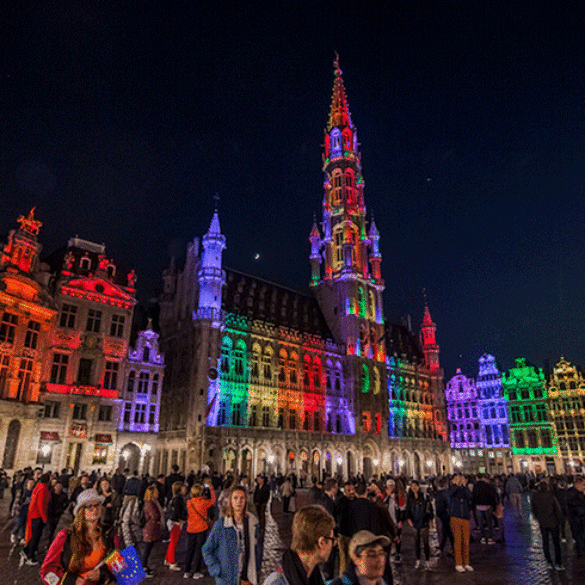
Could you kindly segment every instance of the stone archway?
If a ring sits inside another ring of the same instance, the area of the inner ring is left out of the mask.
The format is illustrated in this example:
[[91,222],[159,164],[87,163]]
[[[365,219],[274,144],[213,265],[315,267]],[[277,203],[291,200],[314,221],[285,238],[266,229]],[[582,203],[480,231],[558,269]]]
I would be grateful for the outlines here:
[[315,449],[312,454],[311,461],[311,469],[310,467],[311,481],[313,477],[319,482],[321,478],[321,460],[320,453]]
[[327,477],[331,477],[332,473],[332,456],[329,450],[328,450],[325,455],[325,472],[327,475]]
[[256,459],[256,472],[257,474],[261,473],[266,474],[268,473],[268,465],[266,451],[262,448],[257,450]]
[[123,469],[128,468],[131,474],[135,471],[139,471],[140,457],[140,449],[135,443],[131,442],[125,445],[120,451],[119,463],[119,467]]
[[413,467],[414,467],[413,471],[413,475],[416,479],[421,477],[421,459],[419,453],[415,451],[413,455]]
[[235,452],[233,448],[229,448],[224,450],[223,455],[222,468],[223,466],[223,473],[235,473],[236,469],[236,456]]
[[7,433],[2,466],[5,470],[14,468],[14,466],[21,428],[21,422],[15,419],[9,424]]
[[251,479],[252,471],[252,454],[250,449],[246,448],[241,450],[240,471],[240,475],[244,475]]

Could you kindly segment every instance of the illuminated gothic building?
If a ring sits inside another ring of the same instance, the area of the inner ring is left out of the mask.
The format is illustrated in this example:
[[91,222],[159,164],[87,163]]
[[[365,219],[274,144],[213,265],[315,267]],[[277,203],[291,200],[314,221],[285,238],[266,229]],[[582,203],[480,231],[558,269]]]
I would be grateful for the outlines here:
[[477,401],[478,395],[474,379],[466,377],[458,367],[455,375],[447,384],[445,390],[445,397],[447,408],[447,414],[450,425],[450,437],[451,447],[457,451],[462,470],[471,473],[479,473],[483,463],[483,444],[481,438],[479,411]]
[[309,237],[311,274],[309,291],[301,292],[223,267],[221,257],[227,241],[221,230],[217,210],[202,241],[202,255],[197,238],[188,248],[185,266],[181,271],[174,264],[163,274],[164,290],[160,304],[161,345],[167,362],[158,451],[155,456],[154,470],[166,472],[174,462],[189,470],[205,465],[221,471],[234,470],[250,474],[272,470],[304,472],[311,476],[337,472],[347,476],[363,471],[366,475],[392,470],[421,476],[451,470],[451,457],[446,435],[442,380],[435,326],[426,307],[420,344],[407,328],[385,324],[382,297],[384,286],[381,271],[380,236],[374,221],[367,222],[359,144],[346,99],[341,70],[335,62],[333,96],[326,132],[323,159],[324,183],[322,222],[314,223]]
[[484,459],[483,465],[488,473],[497,474],[512,472],[512,452],[510,448],[508,412],[506,400],[502,392],[501,375],[497,367],[494,356],[485,353],[479,359],[479,370],[476,382],[478,411],[480,420],[480,430]]
[[41,446],[48,445],[47,453],[38,460],[56,468],[71,467],[75,470],[110,469],[116,466],[116,434],[121,414],[120,392],[124,374],[124,361],[127,355],[133,313],[135,304],[135,277],[133,271],[128,275],[119,273],[115,264],[105,256],[105,245],[93,243],[76,237],[70,239],[65,253],[55,254],[50,260],[57,264],[53,292],[59,312],[56,324],[51,333],[50,349],[45,358],[44,414],[39,424]]
[[42,355],[50,342],[48,338],[57,310],[48,288],[50,277],[48,266],[40,262],[39,257],[42,247],[37,238],[42,223],[34,218],[34,208],[28,216],[18,218],[19,228],[11,231],[0,257],[0,460],[4,469],[11,469],[34,465],[38,454],[38,440],[35,427],[40,407],[39,402],[42,377]]
[[555,457],[558,453],[556,437],[548,410],[547,397],[547,387],[544,375],[541,369],[528,364],[524,358],[517,358],[515,367],[502,375],[502,388],[508,404],[509,412],[511,446],[514,456],[514,471],[531,471],[537,473],[547,471],[551,473],[555,473]]
[[164,377],[164,356],[159,350],[159,334],[152,329],[152,324],[150,320],[147,329],[139,332],[134,348],[130,346],[125,364],[122,385],[119,395],[122,400],[118,425],[119,467],[134,470],[145,471],[149,469],[152,456],[151,450],[156,443],[156,435],[159,430],[159,421],[161,397]]
[[560,455],[562,459],[560,471],[566,473],[582,473],[585,454],[585,382],[582,373],[562,357],[554,369],[548,385],[548,410],[551,414],[558,441]]

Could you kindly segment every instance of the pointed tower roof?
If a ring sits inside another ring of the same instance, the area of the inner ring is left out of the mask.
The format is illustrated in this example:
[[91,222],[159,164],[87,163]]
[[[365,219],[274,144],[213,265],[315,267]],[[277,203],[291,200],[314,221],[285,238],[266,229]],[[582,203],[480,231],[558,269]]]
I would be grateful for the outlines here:
[[314,221],[310,234],[310,239],[316,238],[319,239],[320,237],[320,235],[317,223],[318,222]]
[[372,216],[371,225],[370,223],[369,237],[371,238],[375,237],[379,237],[379,233],[373,217]]
[[430,312],[428,305],[429,304],[425,304],[425,307],[423,321],[423,326],[433,326],[434,324],[431,317]]
[[336,57],[334,61],[334,80],[332,101],[328,120],[327,131],[330,131],[333,127],[352,126],[351,117],[348,106],[342,74],[339,64],[339,56],[336,52]]
[[221,235],[221,232],[219,218],[217,210],[215,210],[213,217],[211,221],[210,227],[208,231],[208,235]]

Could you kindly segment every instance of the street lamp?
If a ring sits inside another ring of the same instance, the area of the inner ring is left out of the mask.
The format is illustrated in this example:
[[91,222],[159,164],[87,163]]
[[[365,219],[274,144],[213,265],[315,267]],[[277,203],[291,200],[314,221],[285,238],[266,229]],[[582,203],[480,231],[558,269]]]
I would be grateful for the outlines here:
[[377,467],[379,463],[379,458],[378,460],[377,458],[373,460],[373,463],[375,467]]
[[45,462],[51,450],[51,446],[49,444],[45,444],[41,447],[41,451],[43,458],[42,468],[44,471],[44,468]]

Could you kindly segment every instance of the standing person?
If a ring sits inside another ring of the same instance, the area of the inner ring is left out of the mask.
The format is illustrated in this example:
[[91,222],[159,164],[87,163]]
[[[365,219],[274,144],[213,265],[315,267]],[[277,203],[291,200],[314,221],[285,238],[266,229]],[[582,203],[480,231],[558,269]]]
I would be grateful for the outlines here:
[[183,526],[187,520],[188,514],[184,497],[185,491],[185,487],[183,483],[179,481],[174,483],[172,487],[173,495],[170,505],[171,510],[167,524],[170,534],[170,539],[165,558],[165,564],[173,571],[179,571],[180,567],[176,562],[175,552]]
[[[215,504],[215,492],[210,482],[207,482],[204,486],[199,483],[195,483],[191,489],[191,499],[188,500],[187,505],[188,518],[187,521],[187,535],[188,539],[185,565],[184,578],[189,578],[200,579],[204,577],[201,572],[202,548],[207,536],[209,528],[209,524],[207,518],[207,511]],[[203,497],[203,491],[204,487],[209,488],[211,497],[208,499]]]
[[[493,514],[497,501],[497,494],[494,487],[488,482],[484,474],[479,474],[473,488],[472,494],[474,507],[476,512],[475,516],[479,525],[481,537],[481,542],[485,544],[494,544],[493,535]],[[485,528],[487,525],[487,535],[486,537]]]
[[25,537],[26,546],[21,553],[21,564],[34,565],[39,564],[36,560],[36,554],[40,541],[44,527],[48,520],[48,512],[50,497],[49,487],[50,479],[50,474],[45,472],[40,478],[32,493],[30,504],[28,510]]
[[143,548],[142,564],[148,579],[154,577],[154,571],[148,567],[148,561],[153,547],[155,543],[161,540],[162,536],[162,531],[163,511],[158,500],[158,489],[153,485],[147,487],[144,494],[143,515],[144,519],[143,534],[144,550]]
[[31,478],[25,478],[22,485],[17,491],[13,515],[17,518],[11,534],[11,541],[14,545],[19,542],[23,544],[27,522],[28,512],[29,507],[34,487],[35,487],[35,481]]
[[375,535],[368,531],[360,531],[352,537],[349,547],[352,563],[348,564],[347,569],[330,584],[333,585],[389,585],[383,578],[389,550],[391,545],[390,539],[382,535]]
[[52,542],[58,524],[62,515],[68,507],[69,500],[66,493],[63,490],[62,485],[58,480],[54,485],[50,498],[48,512],[47,530],[48,534],[48,541]]
[[523,490],[522,485],[519,480],[517,476],[511,475],[507,480],[505,486],[505,493],[508,498],[517,517],[522,517],[521,500],[521,495]]
[[[540,481],[538,492],[532,495],[532,501],[531,503],[532,511],[539,524],[542,536],[543,550],[546,560],[550,569],[555,568],[561,571],[565,569],[562,563],[560,539],[560,527],[561,523],[564,519],[560,504],[551,491],[546,481]],[[549,534],[552,538],[555,554],[555,560],[556,568],[553,564],[549,546]]]
[[179,481],[184,484],[185,479],[183,475],[179,473],[179,467],[177,464],[173,464],[171,468],[172,471],[170,475],[166,477],[165,482],[165,497],[167,503],[171,501],[173,496],[172,491],[172,487],[174,483]]
[[433,518],[433,514],[432,505],[430,499],[420,491],[419,481],[413,480],[407,496],[406,517],[409,525],[415,529],[415,552],[416,556],[415,569],[420,568],[421,541],[421,537],[423,542],[425,558],[425,570],[431,570],[430,563],[430,556],[429,533],[430,524]]
[[126,476],[122,472],[121,468],[116,468],[114,475],[111,478],[110,485],[111,483],[111,489],[120,495],[120,498],[122,498],[124,491],[124,485],[126,480]]
[[264,475],[259,474],[257,477],[257,484],[254,492],[253,499],[258,517],[259,525],[260,532],[265,532],[266,516],[266,509],[270,496],[270,489],[266,482]]
[[[336,518],[336,507],[335,500],[338,490],[338,482],[333,478],[329,478],[325,480],[323,487],[323,492],[316,503],[322,506],[330,513],[332,517]],[[337,547],[334,546],[328,560],[321,566],[321,570],[326,581],[332,580],[335,576],[335,567],[337,554],[336,549]]]
[[98,494],[103,495],[105,499],[102,507],[103,509],[102,526],[108,536],[113,535],[113,531],[118,515],[119,510],[122,502],[120,495],[115,491],[111,489],[110,481],[104,477],[99,481],[97,490]]
[[577,557],[582,558],[585,546],[585,478],[579,477],[574,480],[574,486],[567,491],[567,502],[568,516],[573,536],[576,542],[576,547]]
[[299,510],[293,518],[291,547],[284,553],[281,565],[265,579],[264,585],[325,585],[318,565],[328,560],[335,540],[334,533],[335,521],[328,512],[318,505],[310,505]]
[[449,501],[447,493],[447,483],[445,479],[441,479],[438,483],[438,491],[435,498],[436,514],[441,523],[441,540],[438,548],[442,554],[448,539],[451,544],[452,551],[454,549],[454,540],[450,525],[449,508]]
[[123,502],[119,517],[121,525],[122,539],[125,547],[137,545],[142,539],[142,532],[140,520],[140,509],[138,495],[133,494],[129,494],[124,496]]
[[86,475],[82,475],[77,486],[73,490],[70,495],[70,499],[73,505],[75,505],[78,497],[81,492],[87,489],[91,488],[90,478]]
[[215,578],[216,585],[239,585],[246,582],[252,585],[257,585],[257,540],[259,523],[255,516],[248,512],[247,492],[244,486],[234,486],[231,490],[223,517],[215,522],[207,540],[203,546],[202,553],[210,575]]
[[343,494],[339,499],[337,503],[337,517],[339,532],[338,541],[339,555],[340,559],[339,564],[339,572],[342,573],[344,572],[349,563],[349,543],[352,537],[351,530],[351,503],[355,498],[355,486],[348,480],[343,487]]
[[103,561],[109,553],[114,550],[113,541],[104,535],[101,524],[101,505],[104,499],[93,489],[89,489],[79,494],[76,505],[73,512],[74,520],[70,528],[60,531],[51,545],[46,555],[39,574],[46,585],[53,585],[60,583],[67,585],[104,585],[112,582],[113,578]]
[[454,551],[456,564],[455,568],[457,572],[474,571],[473,567],[469,563],[470,520],[470,516],[472,501],[472,495],[467,486],[465,476],[458,474],[452,478],[452,484],[449,488],[447,493],[449,500],[449,512],[451,529],[454,537]]
[[289,514],[290,499],[294,493],[294,489],[291,480],[289,476],[287,476],[284,482],[281,487],[281,492],[283,500],[283,514]]

